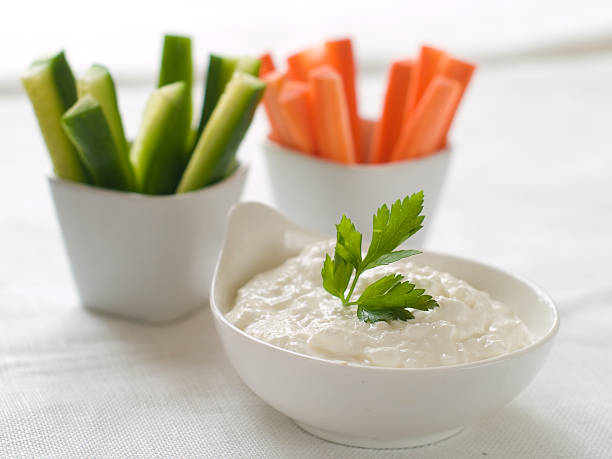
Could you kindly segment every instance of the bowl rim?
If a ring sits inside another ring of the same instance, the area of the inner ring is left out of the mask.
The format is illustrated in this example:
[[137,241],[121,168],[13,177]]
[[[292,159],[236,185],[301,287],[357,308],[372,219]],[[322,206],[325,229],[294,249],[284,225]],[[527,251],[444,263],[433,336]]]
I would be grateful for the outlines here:
[[135,200],[150,200],[161,201],[183,199],[212,192],[213,191],[240,179],[246,175],[249,169],[249,164],[242,161],[238,161],[238,168],[228,177],[224,179],[196,190],[184,193],[178,193],[154,195],[131,191],[124,191],[100,187],[90,184],[62,179],[52,174],[47,174],[47,180],[50,186],[60,186],[73,189],[82,193],[101,194]]
[[310,361],[337,368],[347,368],[372,372],[378,372],[417,373],[421,374],[454,371],[462,371],[494,365],[520,357],[542,347],[553,339],[559,330],[560,322],[559,312],[551,297],[545,290],[523,277],[485,263],[460,256],[434,251],[426,250],[422,253],[453,259],[457,261],[470,263],[512,278],[528,286],[543,302],[553,313],[553,321],[546,333],[541,337],[530,344],[514,351],[485,359],[472,362],[441,366],[421,367],[415,368],[374,366],[350,362],[337,361],[320,357],[303,354],[277,346],[250,335],[228,321],[217,305],[215,295],[219,268],[223,255],[223,247],[214,270],[210,299],[210,307],[216,322],[229,327],[231,331],[237,333],[259,345],[263,345],[277,351],[283,352],[296,359]]
[[263,149],[265,154],[274,153],[285,154],[303,162],[336,168],[342,170],[371,170],[382,171],[397,167],[413,165],[417,163],[430,162],[444,156],[452,156],[453,148],[450,143],[444,148],[426,156],[383,163],[360,163],[346,164],[337,162],[330,159],[305,153],[290,147],[281,144],[269,138],[265,138],[263,142]]

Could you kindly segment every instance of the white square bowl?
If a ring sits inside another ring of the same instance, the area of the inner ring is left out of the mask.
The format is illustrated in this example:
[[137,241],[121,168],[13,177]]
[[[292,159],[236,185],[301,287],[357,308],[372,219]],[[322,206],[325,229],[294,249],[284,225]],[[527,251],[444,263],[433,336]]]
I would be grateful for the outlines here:
[[423,247],[432,216],[434,216],[451,155],[451,149],[444,150],[423,158],[380,164],[356,164],[346,165],[298,152],[268,140],[263,145],[265,161],[270,180],[275,207],[292,221],[305,228],[331,237],[335,236],[335,226],[345,213],[368,240],[370,236],[373,212],[383,203],[390,204],[422,189],[425,195],[423,216],[425,214],[427,224],[409,240],[412,248]]
[[168,322],[189,314],[207,303],[214,266],[223,241],[226,225],[226,216],[230,206],[238,201],[242,192],[248,168],[242,164],[232,176],[214,185],[186,194],[155,196],[109,190],[49,177],[48,181],[71,269],[81,302],[86,308],[149,322]]

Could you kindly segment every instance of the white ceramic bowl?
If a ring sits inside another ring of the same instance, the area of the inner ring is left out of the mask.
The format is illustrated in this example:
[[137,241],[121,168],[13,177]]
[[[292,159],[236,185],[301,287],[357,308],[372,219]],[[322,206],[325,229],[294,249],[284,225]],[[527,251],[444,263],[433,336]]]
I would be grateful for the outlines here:
[[450,436],[466,425],[486,417],[500,410],[523,390],[539,371],[549,352],[559,324],[557,312],[550,298],[533,284],[494,268],[465,259],[434,253],[425,253],[414,258],[415,263],[431,265],[437,269],[449,272],[512,306],[537,339],[530,346],[508,354],[474,363],[432,368],[408,369],[381,368],[337,363],[295,353],[264,342],[248,335],[227,321],[224,314],[232,308],[237,289],[258,273],[276,267],[289,257],[298,254],[305,244],[320,239],[319,235],[304,230],[262,204],[246,203],[235,206],[230,214],[227,236],[213,279],[211,306],[217,330],[229,359],[245,383],[266,402],[292,419],[305,430],[330,441],[357,446],[383,448],[409,447],[431,443]]
[[335,237],[335,227],[344,213],[349,216],[366,239],[370,237],[373,213],[383,203],[390,203],[423,189],[425,196],[423,213],[426,217],[426,224],[423,229],[413,236],[410,241],[412,247],[422,247],[439,199],[451,155],[451,150],[445,150],[424,158],[383,164],[365,164],[345,165],[300,153],[267,140],[263,149],[275,205],[278,210],[296,223],[307,229]]
[[85,307],[134,319],[152,322],[167,322],[184,316],[207,303],[214,266],[223,241],[229,208],[240,199],[248,168],[242,164],[228,179],[198,191],[179,195],[153,196],[108,190],[49,177],[49,184],[72,272],[81,301]]

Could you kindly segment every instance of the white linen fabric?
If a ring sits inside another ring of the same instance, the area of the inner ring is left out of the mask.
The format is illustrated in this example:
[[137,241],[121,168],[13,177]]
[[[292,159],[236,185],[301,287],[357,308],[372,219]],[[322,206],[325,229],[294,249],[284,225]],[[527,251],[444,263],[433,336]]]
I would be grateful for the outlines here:
[[[22,96],[4,97],[0,105],[1,152],[0,216],[0,457],[289,457],[537,458],[572,457],[604,458],[612,456],[612,241],[612,137],[610,131],[612,96],[612,55],[596,54],[590,56],[533,61],[480,69],[461,110],[453,133],[454,159],[437,215],[431,221],[429,248],[475,258],[530,278],[550,292],[559,306],[562,324],[550,358],[534,382],[501,412],[438,444],[410,450],[379,451],[340,446],[312,437],[250,392],[230,366],[220,346],[207,308],[183,321],[166,326],[152,326],[91,313],[79,307],[43,177],[49,165],[27,101]],[[269,202],[270,196],[257,148],[266,126],[260,117],[240,153],[254,164],[244,198]],[[121,101],[130,127],[135,127],[147,89],[121,91]],[[381,77],[362,81],[365,107],[374,114],[382,87]]]

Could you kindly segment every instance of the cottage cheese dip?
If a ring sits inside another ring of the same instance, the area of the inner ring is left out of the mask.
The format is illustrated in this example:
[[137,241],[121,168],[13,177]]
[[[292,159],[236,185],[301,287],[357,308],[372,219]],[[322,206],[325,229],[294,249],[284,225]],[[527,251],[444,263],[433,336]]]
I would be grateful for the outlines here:
[[437,300],[439,307],[429,311],[412,310],[416,319],[405,321],[377,322],[373,324],[361,322],[357,317],[355,307],[344,307],[340,301],[322,288],[321,269],[326,253],[333,254],[335,240],[310,244],[296,257],[290,259],[277,268],[258,274],[238,291],[234,308],[225,315],[230,322],[250,335],[274,345],[296,352],[339,362],[383,367],[412,368],[440,366],[472,362],[493,357],[519,349],[533,342],[533,337],[523,322],[516,316],[511,308],[449,274],[424,266],[418,266],[407,259],[367,271],[361,275],[356,287],[354,297],[358,297],[366,286],[385,275],[399,273]]

